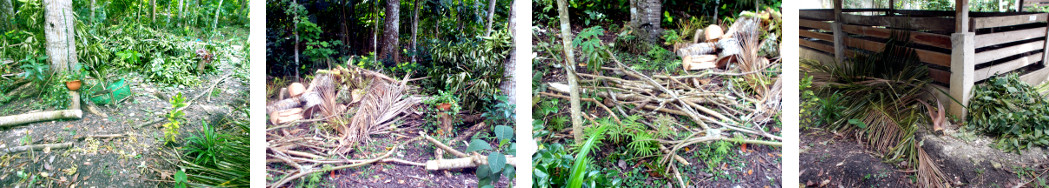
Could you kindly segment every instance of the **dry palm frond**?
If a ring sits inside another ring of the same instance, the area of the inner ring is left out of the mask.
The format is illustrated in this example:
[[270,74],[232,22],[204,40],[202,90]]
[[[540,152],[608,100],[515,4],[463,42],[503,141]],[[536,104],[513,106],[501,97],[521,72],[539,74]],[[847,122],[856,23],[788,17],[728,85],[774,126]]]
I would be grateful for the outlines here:
[[945,176],[932,160],[932,158],[917,144],[912,145],[914,146],[918,153],[918,167],[917,169],[919,186],[920,184],[922,187],[933,188],[950,187],[948,183]]
[[336,150],[340,153],[348,152],[357,143],[367,140],[369,134],[390,129],[390,125],[400,118],[400,114],[408,110],[413,106],[421,102],[421,98],[412,96],[406,97],[403,96],[407,87],[397,83],[393,83],[383,80],[373,80],[371,84],[368,84],[368,88],[359,106],[358,111],[350,121],[350,124],[343,126],[341,131],[343,139],[340,142],[340,148]]

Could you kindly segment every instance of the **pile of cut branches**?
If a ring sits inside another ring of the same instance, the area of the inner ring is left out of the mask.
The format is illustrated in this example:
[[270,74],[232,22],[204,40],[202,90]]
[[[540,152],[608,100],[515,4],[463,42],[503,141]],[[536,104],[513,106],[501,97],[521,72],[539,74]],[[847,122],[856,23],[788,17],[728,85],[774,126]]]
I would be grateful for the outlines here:
[[[697,74],[675,75],[656,75],[650,76],[634,70],[620,62],[612,52],[606,49],[616,67],[601,67],[607,75],[601,73],[589,74],[569,71],[579,77],[580,93],[588,93],[583,96],[596,96],[600,98],[580,98],[581,101],[591,102],[604,111],[618,124],[622,124],[619,115],[628,116],[651,116],[655,114],[674,115],[687,118],[699,125],[699,127],[678,126],[669,128],[674,132],[684,132],[689,133],[687,137],[675,140],[655,139],[662,154],[661,164],[667,164],[666,173],[674,172],[676,179],[682,187],[686,186],[676,166],[670,164],[672,160],[685,165],[691,165],[685,159],[677,155],[678,150],[694,144],[714,142],[720,140],[774,146],[781,146],[781,137],[767,132],[765,126],[776,123],[780,110],[782,81],[770,71],[778,70],[779,61],[770,61],[765,57],[758,55],[757,33],[734,33],[741,40],[742,51],[734,61],[735,65],[730,66],[726,69],[710,69]],[[561,83],[546,83],[549,92],[540,92],[539,95],[571,100],[569,85]],[[593,115],[584,113],[583,116],[595,123]],[[730,81],[738,77],[742,82]]]
[[[279,187],[291,181],[310,174],[363,166],[375,163],[387,163],[416,166],[425,166],[425,170],[441,170],[471,168],[488,164],[488,157],[475,152],[465,153],[457,150],[431,137],[423,132],[391,147],[384,154],[368,159],[349,159],[345,157],[373,134],[390,134],[400,138],[410,138],[396,132],[397,128],[395,123],[407,116],[421,114],[415,106],[420,104],[424,97],[411,94],[414,89],[407,84],[410,73],[401,80],[396,80],[380,73],[350,65],[350,67],[339,67],[329,70],[318,70],[308,87],[295,83],[281,89],[278,99],[267,106],[271,125],[267,130],[267,164],[280,164],[292,167],[294,169],[280,170],[285,176],[271,183],[271,187]],[[393,153],[403,146],[424,139],[443,151],[460,158],[450,159],[436,159],[423,162],[416,162],[390,157]],[[514,165],[514,156],[506,156],[507,164]],[[308,124],[321,125],[316,128]]]

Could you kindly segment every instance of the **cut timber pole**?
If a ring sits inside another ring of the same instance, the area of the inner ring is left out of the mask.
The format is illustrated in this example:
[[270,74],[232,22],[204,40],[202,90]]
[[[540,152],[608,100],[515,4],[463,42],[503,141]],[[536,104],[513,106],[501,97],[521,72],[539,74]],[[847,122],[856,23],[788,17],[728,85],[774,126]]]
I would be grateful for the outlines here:
[[834,21],[831,25],[833,33],[834,53],[835,60],[842,63],[845,59],[845,46],[846,48],[845,39],[845,34],[842,29],[842,0],[834,0]]
[[973,76],[975,71],[975,52],[974,41],[975,33],[971,32],[964,32],[960,33],[955,33],[951,35],[952,43],[951,68],[950,91],[950,95],[961,103],[951,102],[949,109],[951,114],[964,119],[967,112],[965,108],[968,104],[970,93],[975,81]]
[[55,149],[71,147],[72,143],[66,142],[67,143],[47,144],[42,144],[32,145],[20,146],[8,148],[0,149],[0,154],[4,154],[11,153],[27,151],[32,150],[41,150],[47,148]]
[[70,108],[67,110],[47,111],[43,112],[36,112],[16,115],[0,117],[0,128],[31,123],[36,122],[53,120],[64,119],[80,119],[82,116],[82,112],[79,105],[80,101],[77,92],[71,91],[69,92],[71,101]]
[[[1047,35],[1046,36],[1046,41],[1045,46],[1043,49],[1043,62],[1042,60],[1043,65],[1049,65],[1049,51],[1046,50],[1049,50],[1049,29],[1046,30]],[[1047,24],[1047,28],[1049,28],[1049,24]],[[1046,13],[1041,13],[1044,14],[1048,14]]]

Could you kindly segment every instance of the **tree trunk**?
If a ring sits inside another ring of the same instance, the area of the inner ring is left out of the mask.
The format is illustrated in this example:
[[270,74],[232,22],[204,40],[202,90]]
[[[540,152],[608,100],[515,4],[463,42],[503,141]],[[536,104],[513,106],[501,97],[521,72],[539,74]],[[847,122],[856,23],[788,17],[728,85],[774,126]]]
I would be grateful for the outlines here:
[[386,5],[383,35],[383,46],[380,58],[391,60],[395,62],[400,62],[399,55],[399,43],[398,39],[399,21],[399,16],[400,0],[386,0]]
[[565,64],[564,66],[569,84],[570,92],[570,109],[573,128],[573,136],[577,144],[584,142],[581,114],[580,98],[577,77],[575,70],[576,65],[574,62],[574,56],[572,44],[572,36],[566,0],[557,0],[558,9],[560,20],[563,45],[565,52]]
[[495,12],[496,2],[496,0],[490,0],[487,14],[487,18],[488,24],[487,22],[485,36],[489,36],[492,31],[493,23],[493,16]]
[[[12,20],[14,16],[14,14],[13,5],[10,0],[0,0],[0,20]],[[9,22],[3,22],[3,24],[0,24],[0,28],[7,30],[9,30],[13,29],[13,28]]]
[[[504,75],[507,79],[500,83],[500,88],[503,92],[508,98],[508,102],[515,102],[515,93],[516,93],[514,80],[516,80],[514,76],[515,67],[516,59],[516,47],[510,51],[509,58],[505,61],[504,66]],[[509,23],[507,28],[510,32],[511,38],[515,43],[519,41],[523,42],[521,38],[518,38],[515,26],[516,25],[515,18],[519,13],[517,8],[512,8],[515,6],[511,6],[510,11],[508,18]],[[488,22],[492,23],[491,18]],[[518,2],[512,2],[513,4]]]
[[[295,65],[294,70],[294,75],[295,81],[300,81],[299,78],[299,70],[300,64],[299,49],[300,41],[298,33],[298,27],[297,29],[298,22],[302,22],[299,20],[299,16],[297,14],[297,10],[295,16],[294,14],[295,26],[293,26],[293,31],[295,39],[294,52],[294,61]],[[298,4],[297,0],[292,3]]]
[[412,20],[411,37],[411,47],[412,51],[411,62],[415,63],[416,62],[417,62],[418,51],[417,46],[417,34],[419,18],[419,14],[421,10],[422,4],[426,2],[425,0],[423,2],[419,2],[419,0],[416,0],[415,5],[416,6],[414,11]]
[[154,23],[155,23],[156,7],[156,0],[150,0],[151,10],[152,10],[151,15],[151,22]]
[[213,33],[217,32],[217,26],[221,11],[222,8],[221,8],[224,1],[225,0],[220,0],[218,6],[215,11],[215,17],[213,23]]
[[74,33],[74,28],[75,22],[72,10],[72,4],[70,0],[45,0],[43,2],[45,9],[45,37],[47,42],[46,47],[47,54],[51,63],[51,70],[55,73],[59,73],[71,69],[71,67],[76,67],[77,61]]

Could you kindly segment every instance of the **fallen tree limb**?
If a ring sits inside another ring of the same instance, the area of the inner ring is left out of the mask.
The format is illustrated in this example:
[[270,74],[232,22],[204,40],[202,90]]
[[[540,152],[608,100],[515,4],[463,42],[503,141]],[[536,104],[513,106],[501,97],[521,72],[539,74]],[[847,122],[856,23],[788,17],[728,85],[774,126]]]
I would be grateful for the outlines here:
[[50,144],[41,144],[21,146],[7,148],[0,150],[0,154],[5,154],[10,153],[27,151],[32,150],[41,150],[47,148],[57,149],[62,148],[67,148],[72,146],[72,143],[68,142],[64,143]]
[[78,119],[82,117],[82,110],[58,110],[54,111],[37,112],[8,116],[0,117],[0,128],[37,122],[43,121],[65,119]]
[[[225,75],[210,86],[209,85],[208,89],[202,91],[192,98],[188,100],[184,103],[187,105],[177,109],[176,110],[176,111],[181,110],[183,110],[191,106],[192,106],[193,101],[194,102],[198,99],[206,94],[210,94],[211,92],[218,84],[223,82],[233,74],[232,72]],[[166,120],[166,119],[161,117],[147,122],[142,124],[138,124],[133,127],[138,128],[148,125],[154,124]]]
[[326,172],[330,171],[356,167],[362,166],[378,162],[388,157],[394,153],[399,148],[403,146],[408,143],[418,140],[418,136],[417,138],[406,141],[399,144],[391,149],[386,153],[378,157],[364,161],[359,163],[347,165],[343,165],[330,168],[316,168],[312,166],[304,167],[293,162],[287,159],[286,161],[300,170],[296,173],[291,175],[283,178],[269,187],[280,187],[288,182],[302,177],[309,174],[320,172]]

